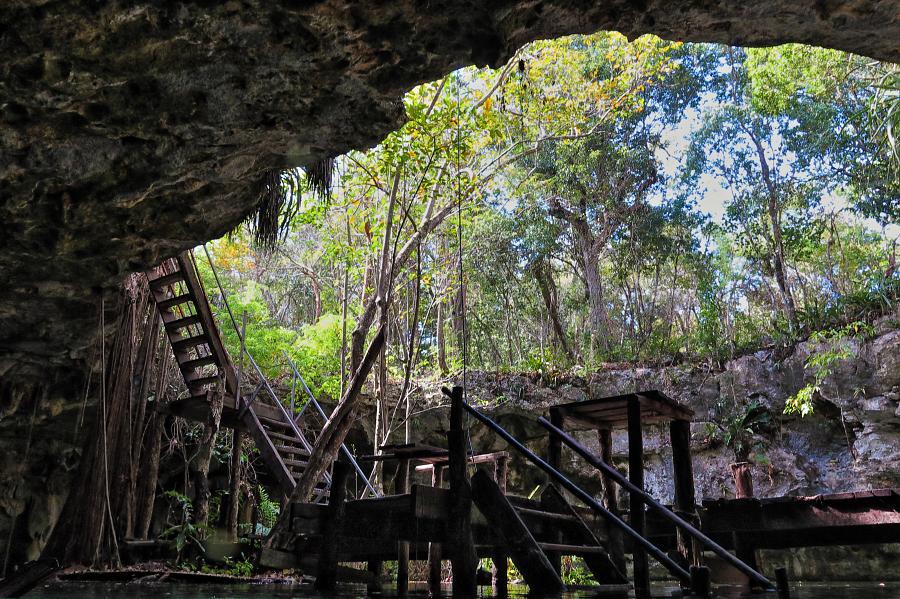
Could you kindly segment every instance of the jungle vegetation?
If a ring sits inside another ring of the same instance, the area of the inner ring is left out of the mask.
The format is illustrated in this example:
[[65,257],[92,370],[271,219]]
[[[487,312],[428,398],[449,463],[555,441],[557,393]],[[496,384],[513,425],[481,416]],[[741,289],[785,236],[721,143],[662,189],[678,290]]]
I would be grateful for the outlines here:
[[[447,375],[467,366],[474,369],[528,370],[591,369],[605,362],[721,361],[747,350],[804,339],[815,331],[870,320],[894,308],[900,289],[896,271],[897,219],[900,214],[900,156],[896,139],[900,74],[895,66],[836,51],[796,45],[759,49],[667,42],[649,35],[630,41],[615,32],[530,43],[499,70],[467,68],[412,90],[405,98],[408,123],[373,149],[333,157],[327,172],[297,170],[267,175],[262,196],[270,199],[257,217],[209,247],[235,313],[248,313],[247,346],[271,377],[287,376],[289,355],[317,393],[336,400],[378,319],[389,329],[381,377]],[[230,349],[237,352],[237,336],[224,327]],[[201,262],[208,289],[215,289],[207,264]]]

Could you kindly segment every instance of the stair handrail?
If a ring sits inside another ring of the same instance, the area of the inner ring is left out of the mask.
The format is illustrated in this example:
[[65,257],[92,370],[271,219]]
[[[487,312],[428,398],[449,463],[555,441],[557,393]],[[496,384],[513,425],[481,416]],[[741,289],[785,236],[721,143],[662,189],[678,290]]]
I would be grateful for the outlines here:
[[600,514],[649,553],[672,574],[684,583],[691,583],[691,574],[667,555],[660,549],[639,533],[617,515],[610,511],[593,497],[544,460],[535,454],[493,420],[480,412],[466,402],[462,402],[462,407],[482,423],[505,440],[528,460],[547,474],[592,509]]
[[[218,288],[234,329],[239,338],[243,352],[247,357],[249,362],[257,373],[272,399],[293,431],[304,447],[305,451],[312,452],[312,447],[297,426],[293,419],[287,412],[269,382],[267,378],[245,345],[245,341],[238,326],[214,264],[205,244],[203,248]],[[330,475],[326,472],[323,477],[329,485],[331,481]],[[192,260],[194,260],[193,252],[189,251]]]
[[[284,349],[283,352],[294,374],[295,380],[299,380],[309,399],[312,404],[317,410],[326,423],[330,420],[322,407],[310,389],[291,358]],[[374,497],[380,497],[381,495],[372,485],[352,454],[342,441],[340,448],[342,452],[354,468],[358,476],[363,480],[366,487]]]
[[669,520],[684,530],[700,543],[706,546],[718,556],[762,586],[774,590],[774,586],[769,579],[729,552],[697,528],[651,496],[651,495],[633,483],[614,467],[591,452],[578,442],[570,435],[541,416],[537,421],[552,434],[556,436],[591,465],[600,470],[628,491],[637,495],[646,505],[655,509],[665,518]]

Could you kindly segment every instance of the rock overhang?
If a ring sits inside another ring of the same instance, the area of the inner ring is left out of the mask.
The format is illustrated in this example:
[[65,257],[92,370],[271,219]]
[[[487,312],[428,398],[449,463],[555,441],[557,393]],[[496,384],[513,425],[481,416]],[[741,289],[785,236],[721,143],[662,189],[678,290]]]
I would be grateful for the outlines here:
[[558,0],[346,2],[342,1],[114,2],[11,0],[0,9],[0,208],[3,231],[0,242],[0,377],[43,377],[47,368],[73,369],[81,365],[96,334],[100,292],[117,284],[123,274],[151,266],[165,257],[226,232],[254,208],[259,177],[267,169],[299,166],[353,149],[370,147],[403,122],[402,95],[411,87],[465,65],[499,65],[525,42],[573,33],[616,30],[632,37],[651,32],[672,39],[758,45],[797,40],[900,62],[900,4],[893,0],[706,0],[581,2]]

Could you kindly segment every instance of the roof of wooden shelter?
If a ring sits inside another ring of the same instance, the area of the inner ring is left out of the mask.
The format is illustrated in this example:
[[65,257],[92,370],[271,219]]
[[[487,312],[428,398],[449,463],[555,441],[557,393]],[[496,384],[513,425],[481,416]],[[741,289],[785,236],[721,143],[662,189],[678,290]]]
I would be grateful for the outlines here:
[[641,409],[641,422],[647,424],[675,420],[691,420],[695,413],[656,389],[638,392],[552,406],[551,411],[563,416],[567,419],[589,427],[601,429],[624,428],[627,424],[628,401],[637,400]]

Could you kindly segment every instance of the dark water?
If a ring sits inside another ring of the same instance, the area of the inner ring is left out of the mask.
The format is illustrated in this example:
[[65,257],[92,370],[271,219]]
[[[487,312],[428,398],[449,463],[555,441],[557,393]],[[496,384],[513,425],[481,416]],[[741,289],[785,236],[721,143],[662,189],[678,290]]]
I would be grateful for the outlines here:
[[[36,589],[26,595],[26,599],[97,599],[107,597],[145,599],[258,599],[263,597],[277,599],[286,598],[319,599],[323,597],[306,585],[266,584],[244,585],[192,585],[163,583],[153,584],[129,583],[64,582]],[[880,583],[796,583],[791,586],[791,599],[900,599],[900,583],[894,582]],[[738,588],[718,587],[714,596],[721,599],[735,599],[749,597],[776,599],[776,593],[751,595]],[[360,599],[365,597],[365,588],[361,587],[348,587],[335,595],[326,596],[330,599]],[[619,595],[600,594],[586,589],[566,594],[563,599],[585,599],[623,597]],[[681,597],[680,590],[664,587],[653,588],[653,598]],[[525,599],[524,589],[511,589],[511,596]],[[426,593],[413,591],[410,598],[424,598]],[[481,592],[483,597],[490,597],[490,591],[488,587]],[[382,596],[386,599],[397,597],[388,591]]]

